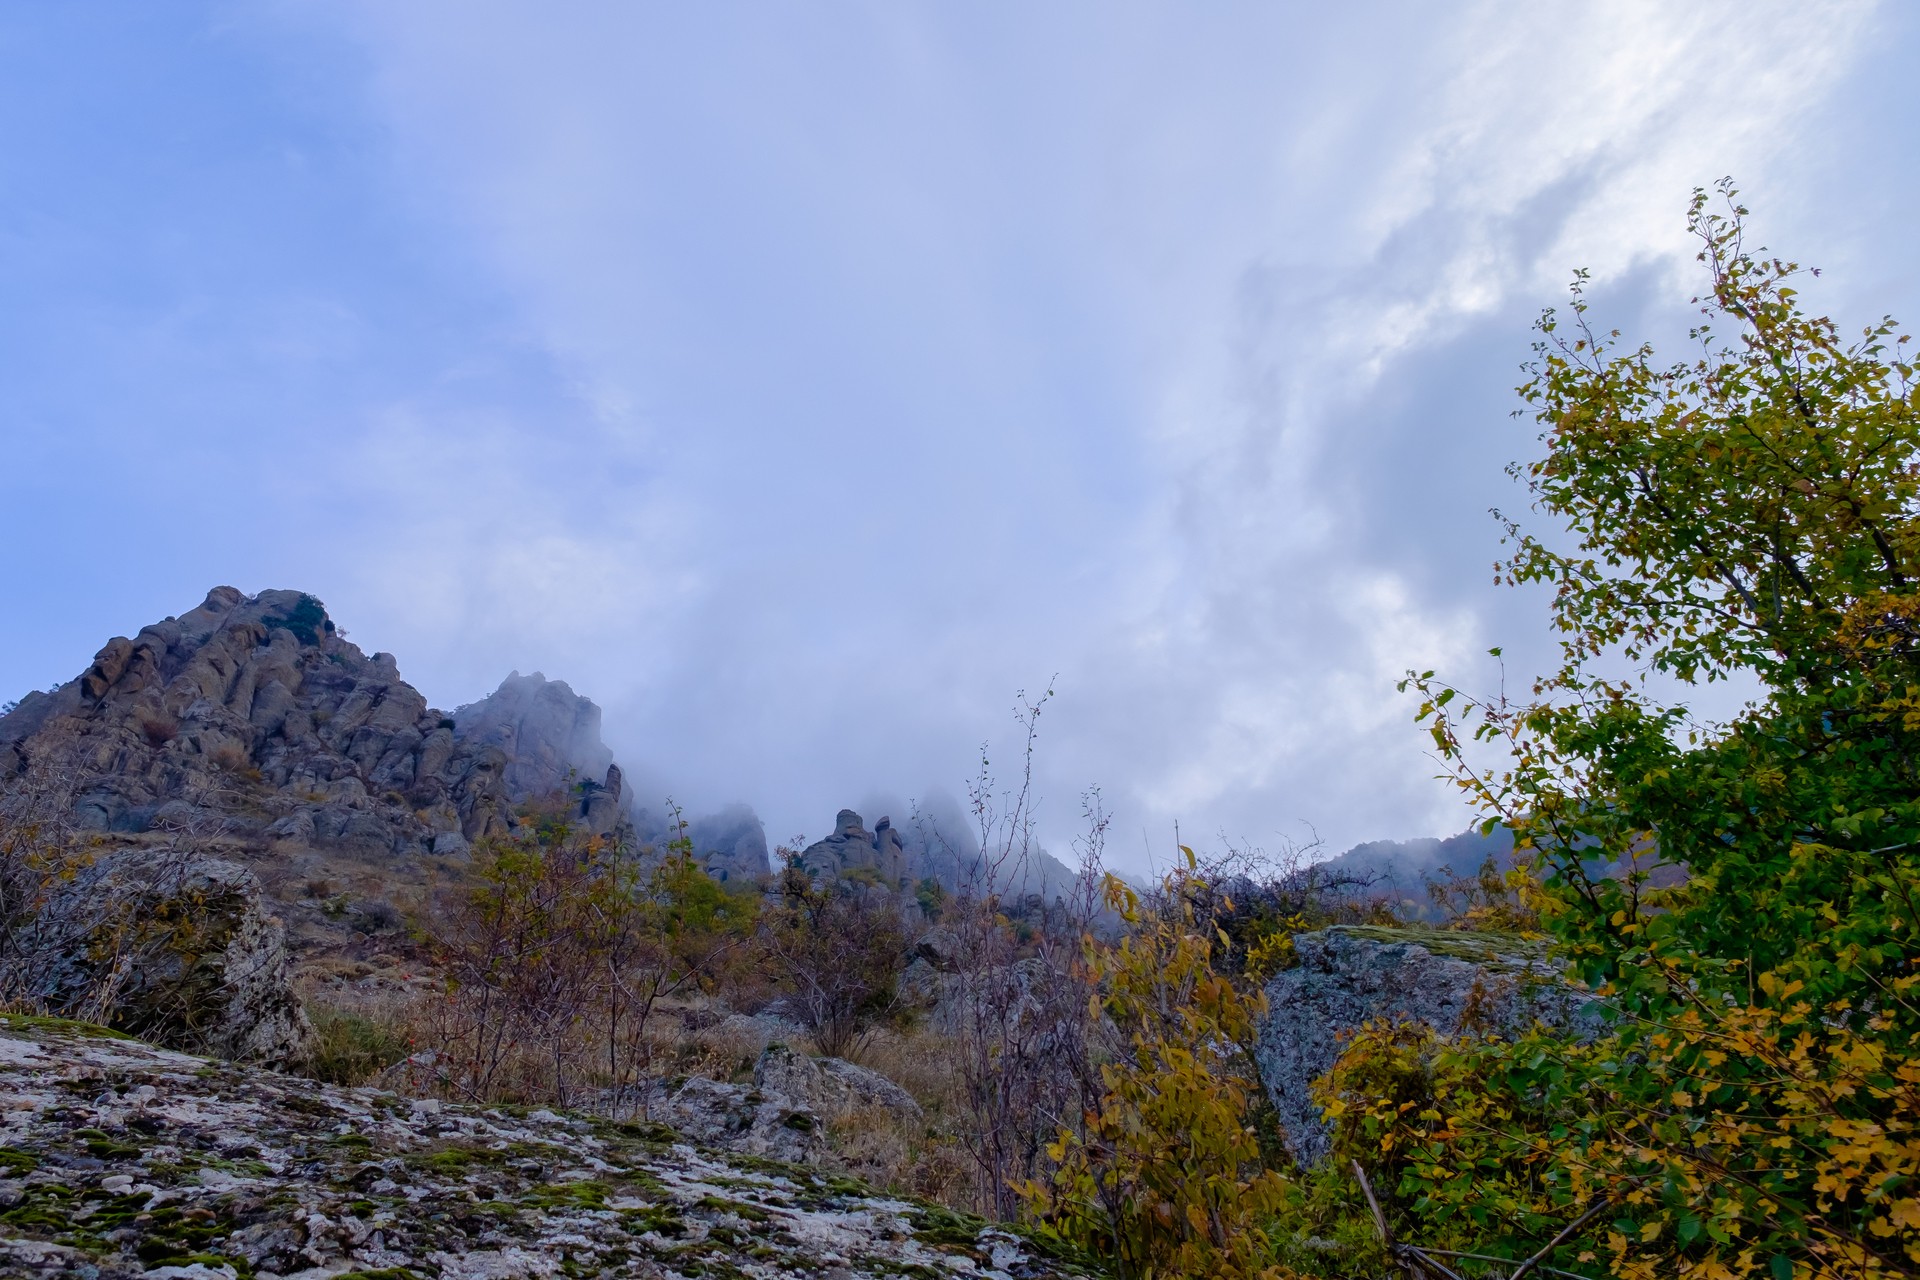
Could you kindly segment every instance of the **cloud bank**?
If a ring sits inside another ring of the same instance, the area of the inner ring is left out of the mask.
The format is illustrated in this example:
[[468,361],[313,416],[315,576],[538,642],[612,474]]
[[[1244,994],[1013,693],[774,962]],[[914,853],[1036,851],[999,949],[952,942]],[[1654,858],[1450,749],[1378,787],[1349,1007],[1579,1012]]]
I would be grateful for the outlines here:
[[[1531,317],[1584,265],[1622,327],[1672,334],[1692,292],[1681,213],[1692,187],[1738,174],[1771,241],[1857,274],[1834,306],[1897,311],[1915,289],[1912,251],[1881,253],[1911,180],[1890,172],[1868,126],[1912,108],[1913,23],[1875,3],[1348,6],[1333,14],[1267,6],[572,6],[423,2],[219,10],[158,62],[213,60],[226,123],[190,150],[234,169],[154,227],[176,235],[206,302],[162,280],[106,323],[131,389],[80,399],[85,435],[117,458],[136,401],[204,464],[107,476],[109,493],[190,482],[244,486],[273,507],[237,553],[167,534],[168,571],[139,591],[113,589],[117,630],[184,606],[191,575],[309,588],[446,706],[483,694],[509,667],[561,676],[605,705],[608,736],[641,785],[697,805],[752,801],[774,835],[818,834],[861,796],[957,793],[985,742],[1006,777],[1015,691],[1053,687],[1038,756],[1048,845],[1066,848],[1082,787],[1099,783],[1117,817],[1115,854],[1134,865],[1188,838],[1355,840],[1457,831],[1469,818],[1434,774],[1394,683],[1409,666],[1485,681],[1490,644],[1524,665],[1546,653],[1538,602],[1491,588],[1492,507],[1522,504],[1500,468],[1531,449],[1532,428],[1509,418]],[[258,262],[250,283],[211,272],[219,217]],[[16,485],[9,520],[46,519],[51,489]],[[74,437],[23,434],[9,449],[54,459]],[[42,379],[39,422],[79,384]],[[110,225],[107,252],[127,259],[139,237]],[[76,360],[83,326],[56,328]]]

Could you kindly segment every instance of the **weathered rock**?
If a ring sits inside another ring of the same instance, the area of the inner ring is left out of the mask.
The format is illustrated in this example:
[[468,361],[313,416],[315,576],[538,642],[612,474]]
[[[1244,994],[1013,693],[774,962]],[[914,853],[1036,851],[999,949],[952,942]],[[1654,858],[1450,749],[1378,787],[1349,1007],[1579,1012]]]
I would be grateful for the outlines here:
[[656,1123],[620,1123],[537,1110],[528,1115],[404,1099],[369,1089],[342,1089],[235,1065],[220,1065],[68,1024],[0,1017],[0,1141],[9,1161],[0,1197],[20,1197],[0,1222],[0,1274],[26,1276],[258,1278],[425,1274],[448,1280],[735,1275],[763,1278],[962,1274],[989,1280],[1040,1280],[1088,1273],[1058,1262],[1015,1233],[944,1209],[879,1195],[820,1171],[698,1149]]
[[833,835],[809,845],[795,864],[809,875],[818,878],[832,878],[863,874],[876,877],[887,886],[899,887],[906,881],[907,865],[902,838],[886,817],[881,818],[872,832],[866,831],[862,816],[851,809],[842,809],[837,816]]
[[505,759],[486,742],[458,743],[420,693],[402,680],[390,654],[366,655],[343,638],[316,599],[294,591],[267,591],[251,597],[220,586],[197,609],[108,642],[81,676],[50,693],[30,695],[0,723],[0,786],[37,765],[77,777],[76,814],[84,824],[104,833],[134,835],[191,821],[227,837],[294,841],[374,860],[428,849],[439,832],[419,815],[448,805],[469,840],[513,826]]
[[802,1164],[819,1164],[829,1153],[824,1125],[819,1115],[788,1097],[751,1086],[693,1076],[661,1090],[646,1112],[671,1126],[697,1144],[743,1154]]
[[602,710],[588,698],[576,694],[565,681],[548,681],[539,671],[524,677],[516,670],[486,699],[458,708],[453,715],[456,736],[463,742],[497,747],[509,761],[503,775],[510,794],[522,797],[569,791],[581,779],[598,784],[615,762],[601,735]]
[[838,1058],[813,1058],[796,1052],[784,1044],[769,1044],[755,1066],[755,1086],[767,1093],[781,1096],[829,1121],[845,1119],[867,1110],[883,1111],[899,1123],[915,1122],[923,1118],[922,1108],[903,1088],[879,1073]]
[[768,845],[763,824],[754,811],[744,804],[736,804],[691,821],[687,833],[694,844],[695,855],[710,875],[723,882],[763,879],[770,871]]
[[168,1044],[237,1059],[281,1063],[302,1061],[313,1049],[314,1032],[291,985],[284,929],[266,910],[257,878],[242,866],[198,855],[153,856],[141,851],[126,851],[105,856],[82,868],[18,934],[14,963],[26,969],[6,983],[46,1009],[79,1013]]
[[1435,930],[1342,926],[1294,935],[1298,966],[1278,973],[1265,987],[1268,1011],[1259,1024],[1255,1058],[1295,1158],[1304,1167],[1317,1163],[1328,1151],[1328,1129],[1310,1094],[1313,1081],[1334,1066],[1347,1036],[1370,1019],[1421,1022],[1444,1036],[1469,1033],[1512,1035],[1539,1022],[1586,1035],[1600,1024],[1589,993],[1568,983],[1540,945],[1515,937]]
[[[402,679],[392,654],[366,655],[344,638],[317,599],[294,591],[267,591],[251,597],[220,586],[195,610],[109,641],[80,676],[50,693],[32,693],[0,721],[0,788],[39,766],[78,780],[74,811],[85,826],[120,839],[191,825],[233,840],[288,844],[381,865],[430,853],[446,856],[520,825],[517,805],[558,800],[591,833],[643,844],[631,821],[632,797],[600,734],[601,709],[562,682],[514,673],[493,694],[448,716]],[[698,858],[721,879],[756,878],[767,873],[765,833],[749,808],[735,806],[691,823]]]

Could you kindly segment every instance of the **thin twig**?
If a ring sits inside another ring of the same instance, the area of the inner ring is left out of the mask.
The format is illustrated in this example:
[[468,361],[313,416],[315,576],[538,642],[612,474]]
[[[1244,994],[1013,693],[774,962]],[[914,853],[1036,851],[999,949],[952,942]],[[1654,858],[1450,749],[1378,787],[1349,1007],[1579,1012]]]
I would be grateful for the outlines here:
[[1375,1223],[1384,1245],[1390,1250],[1393,1248],[1393,1240],[1386,1222],[1362,1167],[1356,1159],[1351,1164],[1370,1206]]
[[1422,1267],[1436,1273],[1444,1280],[1464,1280],[1461,1276],[1430,1256],[1427,1251],[1417,1246],[1403,1245],[1397,1249],[1411,1255]]
[[[1462,1251],[1428,1247],[1423,1252],[1445,1256],[1493,1262],[1510,1263],[1513,1259]],[[1570,1278],[1570,1280],[1590,1280],[1592,1278],[1544,1265],[1538,1265],[1536,1270]]]
[[1572,1237],[1592,1219],[1609,1207],[1610,1201],[1601,1199],[1528,1258],[1512,1273],[1508,1280],[1520,1280],[1556,1248]]

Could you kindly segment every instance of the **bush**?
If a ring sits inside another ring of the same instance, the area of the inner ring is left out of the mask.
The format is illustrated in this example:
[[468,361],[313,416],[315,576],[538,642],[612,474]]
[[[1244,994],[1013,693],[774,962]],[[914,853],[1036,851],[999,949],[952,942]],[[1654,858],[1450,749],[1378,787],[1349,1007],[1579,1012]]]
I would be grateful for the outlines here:
[[363,1085],[387,1068],[405,1059],[413,1050],[410,1028],[392,1019],[378,1019],[325,1004],[308,1004],[307,1012],[316,1032],[316,1047],[307,1069],[316,1080],[348,1086]]
[[812,1036],[820,1051],[829,1056],[846,1056],[864,1041],[870,1031],[900,1011],[898,980],[904,968],[907,939],[899,905],[885,889],[849,880],[832,880],[816,887],[799,868],[790,865],[781,876],[778,899],[762,918],[757,945],[784,996],[784,1007]]
[[1115,943],[1086,940],[1087,977],[1112,1028],[1112,1052],[1097,1067],[1100,1085],[1078,1124],[1063,1126],[1047,1153],[1054,1165],[1046,1175],[1021,1185],[1022,1196],[1043,1233],[1112,1263],[1123,1280],[1200,1276],[1241,1278],[1281,1276],[1267,1222],[1287,1203],[1288,1181],[1263,1164],[1261,1145],[1248,1119],[1260,1086],[1240,1046],[1250,1042],[1262,1002],[1213,969],[1216,936],[1193,910],[1191,877],[1175,877],[1147,910],[1132,889],[1108,876],[1107,902],[1130,926]]

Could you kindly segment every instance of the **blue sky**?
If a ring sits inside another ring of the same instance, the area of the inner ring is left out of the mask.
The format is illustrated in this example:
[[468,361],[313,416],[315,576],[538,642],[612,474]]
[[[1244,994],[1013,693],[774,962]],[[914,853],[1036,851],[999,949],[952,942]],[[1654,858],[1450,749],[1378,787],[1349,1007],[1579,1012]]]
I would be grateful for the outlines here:
[[70,678],[106,638],[192,606],[213,585],[304,588],[443,707],[484,695],[511,668],[565,678],[606,706],[608,736],[646,793],[757,806],[775,837],[824,831],[838,806],[959,792],[986,739],[1007,764],[1013,694],[1058,678],[1038,757],[1049,842],[1065,843],[1085,785],[1103,787],[1126,864],[1189,839],[1357,841],[1464,827],[1392,684],[1408,666],[1489,682],[1488,645],[1526,671],[1546,654],[1539,601],[1492,587],[1493,505],[1522,505],[1500,468],[1532,448],[1533,428],[1510,417],[1531,318],[1587,265],[1605,317],[1636,334],[1675,337],[1695,288],[1682,216],[1690,188],[1735,174],[1765,242],[1827,270],[1812,299],[1847,321],[1916,313],[1920,258],[1911,238],[1920,10],[1892,3],[1150,5],[283,3],[15,6],[0,13],[0,571],[8,587],[0,682],[19,691]]

